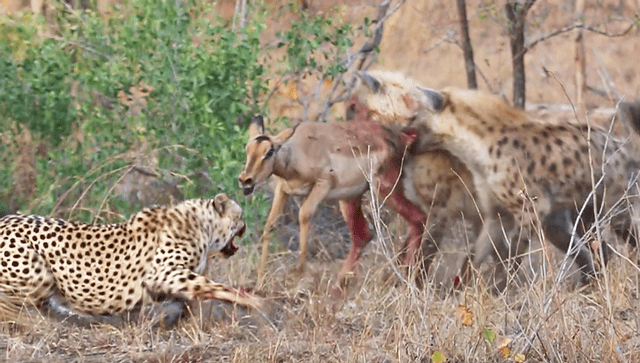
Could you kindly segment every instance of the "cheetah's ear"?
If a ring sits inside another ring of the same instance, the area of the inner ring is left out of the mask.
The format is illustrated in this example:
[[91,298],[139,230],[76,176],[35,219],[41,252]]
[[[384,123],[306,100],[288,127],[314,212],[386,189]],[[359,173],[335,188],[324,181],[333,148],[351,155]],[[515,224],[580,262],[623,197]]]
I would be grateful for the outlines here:
[[380,81],[379,81],[374,77],[370,74],[364,71],[360,71],[362,72],[357,73],[358,76],[364,83],[372,92],[377,93],[380,91],[381,85]]
[[256,115],[251,118],[248,129],[250,138],[253,138],[260,135],[264,135],[264,126],[263,117],[260,115]]
[[214,197],[213,202],[214,207],[219,214],[223,215],[229,202],[229,199],[228,195],[224,193],[219,193],[221,194],[218,194]]
[[424,94],[426,98],[426,102],[430,109],[436,112],[441,112],[444,108],[446,99],[444,95],[440,92],[436,91],[432,89],[421,87],[418,86],[418,89]]

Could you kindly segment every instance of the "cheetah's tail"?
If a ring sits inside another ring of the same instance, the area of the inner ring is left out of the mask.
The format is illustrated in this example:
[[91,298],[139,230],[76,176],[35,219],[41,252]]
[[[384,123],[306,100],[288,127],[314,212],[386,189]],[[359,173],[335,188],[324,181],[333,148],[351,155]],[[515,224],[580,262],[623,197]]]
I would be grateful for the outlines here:
[[210,298],[229,301],[230,302],[245,306],[250,307],[257,310],[263,310],[266,304],[266,300],[259,296],[254,294],[248,289],[242,287],[238,288],[226,286],[221,289],[212,290]]

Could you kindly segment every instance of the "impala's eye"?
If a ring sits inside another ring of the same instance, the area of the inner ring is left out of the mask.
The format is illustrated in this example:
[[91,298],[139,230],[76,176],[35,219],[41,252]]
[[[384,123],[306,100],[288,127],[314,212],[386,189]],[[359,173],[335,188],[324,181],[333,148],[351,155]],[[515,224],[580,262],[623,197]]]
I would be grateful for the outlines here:
[[264,157],[264,159],[267,159],[273,156],[274,154],[274,149],[272,148],[270,148],[266,153]]

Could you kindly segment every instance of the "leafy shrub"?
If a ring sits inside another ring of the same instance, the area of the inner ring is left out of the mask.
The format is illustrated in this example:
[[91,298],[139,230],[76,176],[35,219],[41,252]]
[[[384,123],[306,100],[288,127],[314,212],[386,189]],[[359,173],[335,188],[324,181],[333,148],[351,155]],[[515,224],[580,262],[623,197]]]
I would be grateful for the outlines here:
[[[1,196],[0,209],[53,215],[84,220],[118,220],[141,207],[116,196],[114,190],[129,169],[143,164],[161,180],[177,180],[184,198],[208,196],[224,191],[241,201],[249,218],[262,222],[268,209],[265,197],[241,198],[236,180],[244,161],[244,145],[247,137],[243,120],[258,112],[264,112],[269,69],[260,60],[274,48],[262,46],[260,37],[265,28],[266,11],[254,8],[245,28],[234,30],[214,13],[212,4],[186,0],[182,2],[163,0],[133,0],[117,7],[107,19],[91,11],[72,11],[60,5],[55,13],[53,26],[28,14],[5,18],[0,25],[0,106],[2,137],[13,140],[24,126],[32,132],[36,152],[35,168],[37,176],[34,195],[15,206],[9,206],[10,188]],[[344,71],[336,62],[326,68],[312,59],[322,53],[326,59],[335,54],[321,50],[323,43],[344,48],[351,44],[345,36],[350,30],[348,25],[334,26],[323,18],[301,13],[300,21],[294,21],[290,30],[278,34],[280,41],[277,46],[286,50],[286,71],[296,73],[311,69],[328,74]],[[16,144],[3,144],[0,148],[3,163],[0,167],[0,180],[8,185],[16,182],[14,174],[22,167],[13,161],[21,151]]]

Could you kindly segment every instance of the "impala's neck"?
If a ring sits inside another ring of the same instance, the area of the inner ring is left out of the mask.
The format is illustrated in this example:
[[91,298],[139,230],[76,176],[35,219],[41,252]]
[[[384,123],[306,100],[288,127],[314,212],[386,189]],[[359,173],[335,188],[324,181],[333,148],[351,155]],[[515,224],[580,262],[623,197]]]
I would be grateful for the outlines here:
[[279,177],[287,180],[295,177],[297,174],[295,170],[291,164],[291,155],[292,153],[291,146],[285,143],[278,145],[274,145],[275,151],[274,155],[273,174]]

